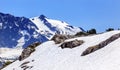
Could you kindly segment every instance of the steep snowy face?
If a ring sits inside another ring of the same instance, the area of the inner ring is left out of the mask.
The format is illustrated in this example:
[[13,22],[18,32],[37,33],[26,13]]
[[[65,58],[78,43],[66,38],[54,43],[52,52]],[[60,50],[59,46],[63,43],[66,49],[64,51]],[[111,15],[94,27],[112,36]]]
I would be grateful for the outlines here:
[[77,39],[79,40],[83,40],[84,42],[85,43],[80,46],[78,46],[75,48],[70,49],[70,48],[63,49],[59,47],[58,46],[62,45],[60,44],[56,44],[52,41],[49,41],[44,43],[37,47],[35,52],[31,54],[31,56],[22,61],[17,61],[11,64],[2,70],[25,70],[23,69],[32,70],[67,70],[65,69],[72,70],[120,70],[120,59],[119,61],[120,53],[120,46],[119,48],[120,42],[120,38],[117,39],[109,44],[103,48],[96,51],[90,54],[85,56],[81,56],[82,52],[87,48],[91,46],[93,46],[100,43],[100,42],[104,41],[114,35],[120,33],[120,31],[112,31],[110,32],[109,32],[92,36],[82,37],[70,39],[65,41],[65,42],[72,41]]
[[49,39],[55,34],[64,34],[73,35],[77,33],[78,32],[85,31],[83,29],[78,27],[72,26],[63,21],[56,20],[50,19],[43,15],[42,15],[38,17],[30,18],[30,20],[34,23],[35,23],[38,28],[38,30],[37,31],[44,35]]
[[38,27],[32,22],[27,18],[23,17],[14,17],[13,15],[0,13],[0,47],[16,48],[24,48],[30,44],[38,41],[39,42],[43,42],[48,40],[48,39],[36,31],[37,29],[38,31]]

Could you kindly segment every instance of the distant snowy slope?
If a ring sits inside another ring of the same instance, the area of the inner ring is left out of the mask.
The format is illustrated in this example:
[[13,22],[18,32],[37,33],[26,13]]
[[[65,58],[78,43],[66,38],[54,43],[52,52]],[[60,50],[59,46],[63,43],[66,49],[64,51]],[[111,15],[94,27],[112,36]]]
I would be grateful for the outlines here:
[[82,28],[77,27],[69,25],[69,24],[63,21],[56,20],[50,19],[43,15],[41,15],[38,17],[30,18],[31,21],[36,24],[36,26],[40,29],[38,30],[37,31],[44,35],[49,39],[56,33],[59,34],[64,34],[73,35],[77,33],[78,32],[84,31],[82,29]]
[[7,61],[12,61],[17,60],[22,51],[22,49],[18,49],[8,48],[0,48],[0,67],[1,69],[2,65],[5,65],[3,64]]
[[91,46],[93,46],[100,43],[101,42],[107,39],[113,35],[119,33],[120,33],[120,31],[112,31],[110,32],[109,32],[97,35],[90,36],[84,37],[80,37],[67,40],[65,41],[71,41],[76,39],[85,41],[85,43],[80,46],[77,47],[72,49],[67,48],[63,49],[62,49],[59,47],[57,47],[61,44],[56,44],[52,41],[49,41],[44,43],[37,47],[35,52],[31,54],[31,56],[22,61],[17,61],[15,62],[3,69],[1,70],[23,70],[24,67],[27,67],[27,70],[67,70],[65,69],[70,70],[120,70],[120,59],[119,61],[120,53],[120,38],[119,38],[106,46],[105,47],[94,52],[86,56],[81,56],[82,52],[87,48]]
[[17,49],[5,48],[0,48],[0,57],[2,58],[6,58],[7,59],[17,57],[21,54],[22,50],[23,49]]

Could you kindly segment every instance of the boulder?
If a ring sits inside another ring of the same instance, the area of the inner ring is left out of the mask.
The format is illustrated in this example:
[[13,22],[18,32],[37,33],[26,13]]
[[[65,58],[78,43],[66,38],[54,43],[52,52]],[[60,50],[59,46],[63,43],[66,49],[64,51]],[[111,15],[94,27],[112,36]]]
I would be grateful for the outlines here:
[[22,51],[21,55],[19,57],[19,61],[23,60],[28,57],[29,57],[32,52],[34,52],[36,47],[42,43],[37,42],[35,43],[30,45]]
[[27,65],[31,62],[30,61],[26,61],[19,66],[24,70],[29,70],[34,67],[32,66]]
[[101,48],[107,45],[120,37],[120,33],[116,34],[112,36],[106,40],[100,43],[99,46]]
[[56,36],[55,34],[51,40],[53,40],[55,43],[56,44],[62,43],[63,42],[67,39],[72,38],[72,36],[68,35],[56,34]]
[[99,49],[99,46],[97,45],[95,46],[89,47],[80,55],[83,56],[84,56],[93,52]]
[[59,46],[63,49],[66,48],[73,48],[81,45],[85,42],[82,40],[76,40],[78,39],[72,41],[66,42],[65,42]]
[[83,56],[84,56],[89,54],[93,52],[102,48],[106,46],[115,40],[119,38],[120,38],[120,33],[114,35],[102,42],[97,45],[90,47],[89,47],[80,55]]
[[86,36],[90,35],[86,32],[79,32],[74,35],[77,37]]

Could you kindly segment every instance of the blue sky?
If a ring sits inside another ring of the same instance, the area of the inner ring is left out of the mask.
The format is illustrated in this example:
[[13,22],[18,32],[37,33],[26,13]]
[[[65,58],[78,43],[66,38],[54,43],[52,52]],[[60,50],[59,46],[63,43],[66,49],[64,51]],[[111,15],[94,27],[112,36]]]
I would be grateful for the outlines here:
[[98,32],[102,32],[106,29],[110,27],[115,28],[120,28],[120,0],[1,0],[0,3],[0,12],[14,14],[12,15],[19,16],[24,16],[29,18],[30,17],[38,16],[42,14],[43,14],[50,18],[65,21],[72,25],[81,27],[86,30],[88,29],[95,28],[96,28]]

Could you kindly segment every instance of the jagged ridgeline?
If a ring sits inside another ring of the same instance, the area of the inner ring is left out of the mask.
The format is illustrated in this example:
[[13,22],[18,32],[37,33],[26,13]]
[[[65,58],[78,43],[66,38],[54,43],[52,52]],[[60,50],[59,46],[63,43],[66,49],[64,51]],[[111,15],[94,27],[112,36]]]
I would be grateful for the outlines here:
[[0,13],[0,47],[17,48],[27,48],[25,47],[35,42],[44,42],[52,38],[56,33],[59,34],[77,34],[75,33],[79,32],[84,30],[81,28],[72,26],[66,23],[66,22],[55,20],[50,19],[43,15],[37,17],[29,18],[31,19],[24,17],[18,17],[12,16],[14,15]]

